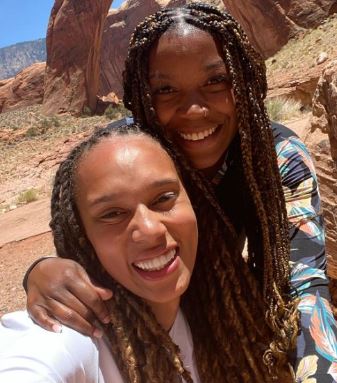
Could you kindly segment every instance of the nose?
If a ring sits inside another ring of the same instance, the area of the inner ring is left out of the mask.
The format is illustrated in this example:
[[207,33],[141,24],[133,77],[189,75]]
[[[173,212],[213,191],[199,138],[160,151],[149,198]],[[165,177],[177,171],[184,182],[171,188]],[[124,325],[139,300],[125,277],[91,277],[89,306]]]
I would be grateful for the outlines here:
[[166,226],[162,221],[159,213],[150,209],[144,205],[140,205],[137,209],[132,219],[131,224],[131,235],[132,239],[135,243],[142,244],[149,246],[156,246],[162,243],[165,238],[167,230]]
[[188,119],[195,120],[202,118],[205,118],[208,112],[208,108],[201,94],[196,91],[186,93],[180,103],[179,111],[183,117]]

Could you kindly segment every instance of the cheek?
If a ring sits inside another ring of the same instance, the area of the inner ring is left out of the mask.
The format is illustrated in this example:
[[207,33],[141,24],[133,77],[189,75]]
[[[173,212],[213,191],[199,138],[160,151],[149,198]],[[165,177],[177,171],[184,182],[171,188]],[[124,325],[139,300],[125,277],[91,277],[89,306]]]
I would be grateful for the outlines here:
[[97,253],[97,257],[103,267],[112,278],[123,285],[125,285],[125,283],[129,278],[128,266],[122,256],[121,249],[115,248],[114,247],[112,252],[112,246],[109,248],[101,248]]
[[172,118],[175,114],[175,108],[167,103],[154,101],[153,105],[156,112],[156,115],[160,125],[164,127],[168,125]]
[[179,213],[174,218],[174,223],[179,225],[179,236],[182,243],[188,248],[189,254],[194,264],[194,260],[197,248],[198,240],[198,230],[196,218],[195,214],[193,210],[190,205],[191,204],[186,203],[183,210],[182,208]]
[[109,226],[106,226],[99,229],[93,229],[87,231],[87,236],[95,250],[98,259],[103,266],[109,273],[112,277],[116,277],[111,272],[125,267],[122,257],[123,253],[122,250],[123,246],[121,246],[122,242],[122,239],[116,238],[115,233],[111,233]]
[[213,108],[215,109],[214,110],[224,114],[229,115],[231,116],[236,114],[236,110],[235,103],[232,93],[233,92],[228,91],[226,92],[212,95],[209,99],[209,103],[212,109]]

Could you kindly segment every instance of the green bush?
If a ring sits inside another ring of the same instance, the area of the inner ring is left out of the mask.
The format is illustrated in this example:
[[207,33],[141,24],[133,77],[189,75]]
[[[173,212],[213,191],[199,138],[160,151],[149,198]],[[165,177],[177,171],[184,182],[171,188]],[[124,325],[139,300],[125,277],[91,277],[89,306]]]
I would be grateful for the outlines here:
[[127,116],[131,116],[131,112],[125,108],[123,104],[114,105],[110,104],[105,110],[104,114],[107,119],[109,120],[113,120],[120,119]]

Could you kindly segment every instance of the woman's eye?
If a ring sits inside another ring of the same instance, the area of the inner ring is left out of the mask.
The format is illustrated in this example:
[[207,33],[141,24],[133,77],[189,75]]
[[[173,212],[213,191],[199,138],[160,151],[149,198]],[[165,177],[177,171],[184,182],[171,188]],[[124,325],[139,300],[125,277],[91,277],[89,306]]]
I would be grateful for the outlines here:
[[153,93],[155,95],[160,95],[171,94],[175,92],[175,89],[173,87],[169,86],[163,86],[154,90]]
[[205,86],[215,90],[224,90],[231,89],[232,85],[230,79],[227,75],[220,75],[222,76],[218,76],[210,78],[206,83]]
[[125,217],[126,212],[121,210],[112,210],[102,214],[100,217],[100,219],[105,220],[115,220],[122,219],[124,215]]
[[173,205],[177,197],[177,193],[175,192],[168,192],[159,196],[153,203],[154,207],[165,208],[170,209]]

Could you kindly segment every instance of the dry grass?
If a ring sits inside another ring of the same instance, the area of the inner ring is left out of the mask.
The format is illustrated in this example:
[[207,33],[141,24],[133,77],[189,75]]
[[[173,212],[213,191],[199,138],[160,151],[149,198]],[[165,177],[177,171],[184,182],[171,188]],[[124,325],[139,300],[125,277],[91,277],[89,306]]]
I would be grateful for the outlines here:
[[41,115],[41,106],[32,106],[0,114],[0,212],[5,212],[12,204],[16,205],[19,199],[23,198],[23,202],[27,203],[30,198],[29,193],[25,194],[31,189],[38,190],[38,199],[49,195],[56,167],[58,163],[72,146],[96,129],[107,125],[111,119],[118,119],[123,117],[124,109],[118,108],[109,115],[97,116],[83,116],[78,118],[68,115],[62,115],[51,117]]
[[287,99],[280,97],[276,97],[274,98],[266,100],[266,106],[268,113],[269,117],[272,121],[279,122],[283,122],[288,121],[301,116],[302,115],[301,110],[301,103],[295,100],[291,99]]
[[31,188],[22,192],[21,192],[17,198],[17,203],[20,204],[26,204],[38,200],[38,192],[35,188]]
[[84,114],[79,118],[68,115],[61,115],[49,117],[42,115],[40,105],[36,105],[0,114],[0,136],[7,133],[17,140],[21,139],[41,137],[42,135],[46,139],[61,137],[65,137],[72,134],[82,132],[91,127],[98,125],[105,125],[111,120],[122,118],[126,112],[125,108],[117,107],[111,109],[111,113],[101,116],[92,116]]

